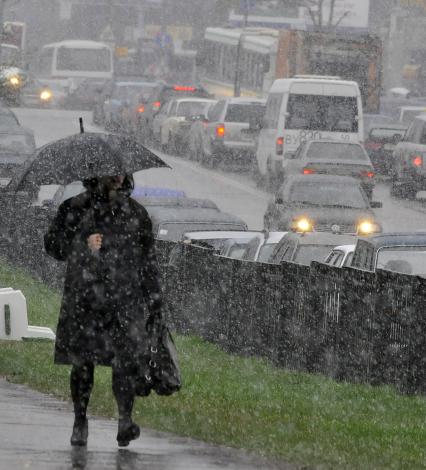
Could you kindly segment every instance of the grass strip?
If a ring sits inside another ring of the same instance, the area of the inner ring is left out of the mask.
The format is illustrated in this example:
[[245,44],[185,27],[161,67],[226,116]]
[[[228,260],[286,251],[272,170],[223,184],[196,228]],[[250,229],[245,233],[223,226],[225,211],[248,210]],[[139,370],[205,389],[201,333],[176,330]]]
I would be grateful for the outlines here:
[[[392,387],[375,387],[335,382],[319,375],[311,375],[278,369],[262,359],[238,357],[226,354],[218,348],[195,337],[176,336],[184,383],[182,391],[171,397],[159,397],[155,395],[137,400],[134,413],[136,421],[143,426],[249,450],[265,456],[323,469],[426,469],[426,401],[424,397],[410,397],[399,395]],[[19,342],[1,341],[0,346],[0,374],[13,382],[24,383],[37,390],[50,393],[65,400],[69,400],[69,367],[53,365],[53,343],[30,341]],[[60,304],[60,294],[2,261],[0,265],[0,286],[10,286],[22,290],[27,299],[30,324],[55,328]],[[109,368],[97,367],[95,385],[89,412],[106,417],[116,417],[116,409],[111,390],[111,373]]]

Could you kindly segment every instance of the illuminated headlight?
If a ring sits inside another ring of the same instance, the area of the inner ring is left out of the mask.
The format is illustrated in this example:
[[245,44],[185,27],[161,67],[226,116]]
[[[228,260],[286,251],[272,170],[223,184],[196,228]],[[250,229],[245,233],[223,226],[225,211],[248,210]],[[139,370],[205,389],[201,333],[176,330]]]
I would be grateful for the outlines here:
[[52,94],[49,90],[45,90],[40,93],[40,99],[43,101],[47,101],[51,99],[52,98]]
[[292,221],[291,226],[291,230],[298,232],[308,232],[313,230],[313,226],[312,222],[308,219],[304,217],[298,219],[296,219]]
[[361,221],[358,225],[357,229],[357,233],[360,235],[368,235],[374,233],[380,232],[381,230],[380,226],[376,223],[366,220],[365,221]]
[[20,80],[19,77],[15,76],[13,76],[9,78],[9,82],[13,85],[16,86],[20,84]]

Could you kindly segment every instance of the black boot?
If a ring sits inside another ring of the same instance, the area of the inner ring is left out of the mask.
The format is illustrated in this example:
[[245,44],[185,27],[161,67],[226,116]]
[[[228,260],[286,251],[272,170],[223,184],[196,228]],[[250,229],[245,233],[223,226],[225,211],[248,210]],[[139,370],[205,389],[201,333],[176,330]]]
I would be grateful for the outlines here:
[[85,421],[75,420],[72,433],[71,440],[71,446],[86,446],[88,437],[88,419],[83,420]]
[[118,429],[117,439],[119,447],[127,447],[131,440],[137,439],[140,435],[140,427],[130,419],[122,419],[124,420],[119,420]]

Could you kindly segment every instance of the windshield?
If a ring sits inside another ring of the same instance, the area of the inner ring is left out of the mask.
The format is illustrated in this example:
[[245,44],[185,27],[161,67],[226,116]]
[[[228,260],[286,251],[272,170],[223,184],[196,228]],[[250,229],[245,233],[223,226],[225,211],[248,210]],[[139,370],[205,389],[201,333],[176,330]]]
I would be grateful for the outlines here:
[[426,112],[426,108],[421,108],[423,109],[415,110],[410,110],[402,111],[402,116],[400,120],[403,123],[408,125],[409,124],[413,121],[415,117]]
[[193,116],[204,115],[210,103],[204,102],[180,102],[178,105],[176,115],[179,117],[189,117]]
[[[181,240],[184,234],[188,232],[204,231],[227,230],[244,230],[245,228],[238,224],[218,223],[196,223],[198,222],[190,223],[174,223],[161,223],[158,230],[157,235],[158,239],[173,241],[177,241]],[[206,242],[210,244],[210,241]]]
[[377,269],[383,269],[406,274],[410,274],[422,276],[426,276],[426,246],[418,246],[416,247],[399,247],[383,248],[378,251],[377,262]]
[[253,122],[261,122],[265,111],[265,105],[259,104],[230,104],[227,109],[225,118],[225,122],[242,122],[246,123]]
[[260,249],[257,261],[262,262],[269,262],[271,256],[273,252],[277,245],[276,243],[267,243],[269,244],[264,244]]
[[357,118],[358,112],[357,100],[356,97],[323,96],[319,95],[290,94],[288,101],[288,115],[285,126],[288,129],[315,130],[322,131],[345,132],[352,132],[354,133],[358,131],[358,122]]
[[354,144],[335,143],[315,142],[309,146],[307,153],[307,158],[323,159],[354,160],[368,160],[368,156],[360,145]]
[[317,206],[331,206],[353,208],[367,208],[367,203],[359,187],[359,186],[342,183],[322,182],[308,182],[303,184],[299,181],[292,185],[290,192],[290,201],[300,203],[304,203]]
[[299,264],[308,265],[313,261],[323,262],[330,252],[330,250],[335,246],[331,245],[299,245],[294,258],[293,261]]
[[57,52],[57,62],[56,67],[58,71],[76,71],[99,72],[107,72],[111,71],[111,55],[110,50],[106,48],[100,49],[81,49],[65,47],[60,47]]

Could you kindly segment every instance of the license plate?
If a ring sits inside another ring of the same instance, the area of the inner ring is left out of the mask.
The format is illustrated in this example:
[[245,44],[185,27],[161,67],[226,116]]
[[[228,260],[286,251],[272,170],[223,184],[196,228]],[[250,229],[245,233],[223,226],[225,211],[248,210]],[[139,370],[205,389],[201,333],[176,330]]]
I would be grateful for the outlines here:
[[393,144],[385,144],[384,146],[384,150],[393,151],[395,149],[395,145]]

